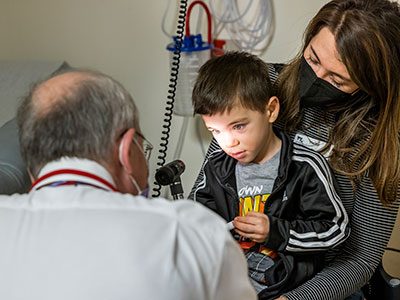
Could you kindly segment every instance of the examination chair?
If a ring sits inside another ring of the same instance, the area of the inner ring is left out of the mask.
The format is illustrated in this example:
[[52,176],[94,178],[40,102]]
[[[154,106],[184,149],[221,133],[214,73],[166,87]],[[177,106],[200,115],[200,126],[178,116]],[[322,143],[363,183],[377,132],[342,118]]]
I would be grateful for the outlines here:
[[385,270],[381,264],[373,276],[370,281],[363,289],[364,294],[367,300],[400,300],[400,280],[398,277],[394,277],[388,274]]
[[18,132],[15,116],[16,111],[21,98],[27,94],[31,85],[39,80],[43,79],[58,71],[70,68],[66,62],[62,61],[55,62],[37,61],[0,61],[0,103],[1,107],[0,112],[0,194],[4,194],[23,193],[28,191],[30,184],[30,180],[19,151]]
[[24,193],[29,189],[30,183],[29,177],[19,151],[18,132],[16,121],[17,120],[13,119],[0,127],[0,194]]

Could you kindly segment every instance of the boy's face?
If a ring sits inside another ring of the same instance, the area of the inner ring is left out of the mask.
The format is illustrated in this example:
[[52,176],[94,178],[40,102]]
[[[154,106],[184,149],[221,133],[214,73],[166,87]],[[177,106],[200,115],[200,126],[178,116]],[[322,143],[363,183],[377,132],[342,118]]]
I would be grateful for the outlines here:
[[267,106],[265,113],[248,109],[238,105],[234,107],[230,112],[226,111],[222,113],[211,115],[202,115],[202,118],[207,128],[213,135],[223,150],[230,156],[242,163],[261,163],[265,161],[270,149],[271,142],[277,138],[272,129],[272,124],[275,120],[279,109],[279,104],[274,103],[274,109],[272,110]]

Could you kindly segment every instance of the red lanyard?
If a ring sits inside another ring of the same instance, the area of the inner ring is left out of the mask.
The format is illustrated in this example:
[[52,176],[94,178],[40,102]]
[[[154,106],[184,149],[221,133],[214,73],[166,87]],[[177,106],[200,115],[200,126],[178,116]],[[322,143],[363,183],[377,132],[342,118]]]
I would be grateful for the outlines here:
[[[32,184],[31,189],[35,189],[37,190],[47,186],[54,187],[66,185],[87,185],[106,190],[117,191],[117,190],[111,183],[104,179],[94,174],[87,172],[79,170],[71,169],[59,169],[61,170],[56,170],[48,173],[40,177]],[[40,184],[45,180],[58,175],[77,175],[81,180],[69,180],[71,179],[63,180],[58,180],[50,181],[46,183]],[[84,179],[90,179],[90,181],[98,182],[99,184],[88,182]]]

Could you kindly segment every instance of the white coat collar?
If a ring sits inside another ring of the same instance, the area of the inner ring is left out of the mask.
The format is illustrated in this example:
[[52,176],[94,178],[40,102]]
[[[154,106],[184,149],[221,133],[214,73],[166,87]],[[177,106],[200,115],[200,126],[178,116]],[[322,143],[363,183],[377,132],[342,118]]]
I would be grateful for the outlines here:
[[48,163],[43,167],[39,173],[38,178],[32,185],[32,190],[36,190],[46,186],[52,185],[53,183],[66,182],[71,181],[85,184],[101,188],[107,190],[115,190],[115,184],[110,174],[103,166],[96,162],[91,160],[85,159],[66,157],[64,157],[59,160]]

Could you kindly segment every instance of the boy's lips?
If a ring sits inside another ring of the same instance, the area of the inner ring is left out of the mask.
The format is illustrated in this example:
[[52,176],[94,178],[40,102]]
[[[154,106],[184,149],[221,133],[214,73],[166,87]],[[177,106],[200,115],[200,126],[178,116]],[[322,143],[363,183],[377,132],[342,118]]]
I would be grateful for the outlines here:
[[243,150],[244,151],[233,152],[229,153],[230,156],[238,160],[239,159],[243,158],[245,155],[245,151]]

